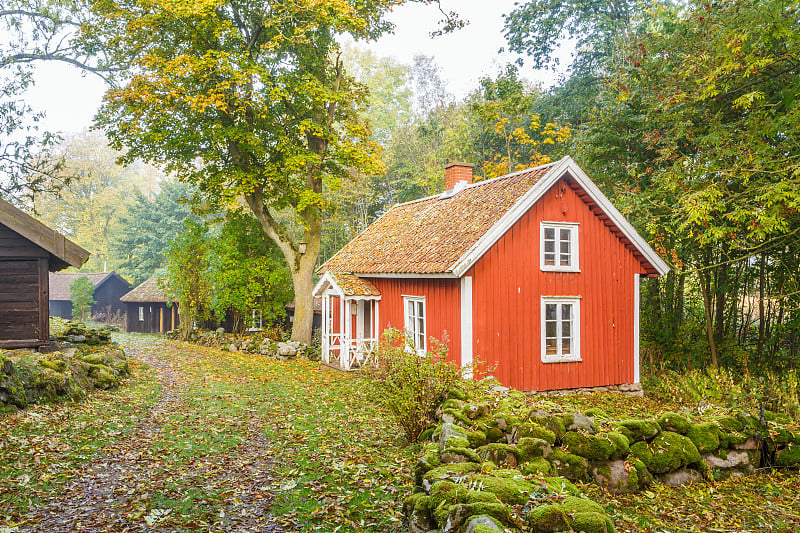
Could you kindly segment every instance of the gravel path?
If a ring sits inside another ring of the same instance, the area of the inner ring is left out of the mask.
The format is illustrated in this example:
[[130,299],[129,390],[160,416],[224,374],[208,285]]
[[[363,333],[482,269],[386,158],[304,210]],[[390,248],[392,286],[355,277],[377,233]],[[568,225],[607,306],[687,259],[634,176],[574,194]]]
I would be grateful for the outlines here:
[[173,479],[175,472],[165,472],[155,451],[149,444],[160,435],[167,420],[186,412],[187,408],[181,398],[182,383],[188,378],[157,354],[158,344],[122,345],[128,356],[145,362],[157,370],[162,389],[160,397],[129,438],[119,441],[107,450],[107,454],[87,465],[86,472],[68,483],[66,487],[45,504],[33,509],[18,531],[55,532],[104,532],[173,531],[168,514],[160,514],[161,510],[150,504],[150,487],[166,487],[174,480],[179,488],[172,498],[183,499],[181,492],[189,490],[201,483],[204,489],[235,486],[224,497],[222,507],[213,524],[196,523],[196,530],[277,533],[284,531],[269,512],[272,496],[270,490],[272,465],[269,441],[257,428],[255,419],[251,424],[247,437],[239,447],[227,453],[199,457],[190,463],[179,479]]

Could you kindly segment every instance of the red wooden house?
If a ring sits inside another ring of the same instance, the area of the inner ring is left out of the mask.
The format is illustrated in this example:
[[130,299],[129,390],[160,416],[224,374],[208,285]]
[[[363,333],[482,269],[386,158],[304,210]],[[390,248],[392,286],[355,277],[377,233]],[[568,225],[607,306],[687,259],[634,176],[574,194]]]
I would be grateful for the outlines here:
[[663,275],[670,269],[570,157],[560,161],[473,184],[471,164],[453,163],[445,169],[446,192],[393,207],[321,267],[322,278],[313,293],[323,301],[323,360],[350,369],[372,355],[380,332],[389,327],[405,330],[413,349],[427,350],[430,337],[448,340],[449,358],[465,367],[478,358],[496,367],[493,373],[503,384],[522,390],[551,390],[639,383],[639,278]]

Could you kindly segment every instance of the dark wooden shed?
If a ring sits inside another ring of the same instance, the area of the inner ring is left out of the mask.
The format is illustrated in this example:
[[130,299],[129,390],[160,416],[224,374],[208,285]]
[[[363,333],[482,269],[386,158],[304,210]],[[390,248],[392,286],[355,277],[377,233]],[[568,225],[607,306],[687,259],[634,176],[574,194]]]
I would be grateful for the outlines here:
[[4,200],[0,200],[0,348],[37,348],[49,345],[49,272],[61,270],[71,266],[80,267],[88,260],[90,253],[67,239],[60,233],[48,227]]
[[50,289],[50,316],[56,316],[68,319],[72,317],[72,304],[70,294],[70,285],[79,278],[85,275],[94,286],[94,298],[95,302],[92,306],[91,311],[92,316],[99,316],[112,317],[124,314],[127,306],[119,300],[133,288],[125,279],[115,272],[111,272],[89,273],[51,273],[49,277]]
[[176,302],[169,301],[164,292],[158,285],[157,277],[152,277],[141,284],[122,297],[121,301],[127,306],[127,331],[131,332],[154,333],[164,333],[177,328],[179,321],[178,307]]

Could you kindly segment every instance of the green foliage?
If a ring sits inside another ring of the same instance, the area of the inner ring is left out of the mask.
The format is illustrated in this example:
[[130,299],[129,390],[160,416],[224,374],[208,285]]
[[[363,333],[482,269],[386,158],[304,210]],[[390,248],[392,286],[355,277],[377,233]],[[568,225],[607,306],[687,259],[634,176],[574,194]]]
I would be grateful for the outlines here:
[[209,318],[209,305],[212,288],[208,282],[205,271],[207,267],[208,245],[206,237],[207,229],[193,220],[189,220],[183,233],[173,240],[166,252],[166,276],[164,282],[164,289],[169,300],[178,302],[181,319],[179,329],[182,338],[187,338],[193,327]]
[[72,312],[73,319],[84,321],[90,317],[91,307],[95,302],[93,297],[94,293],[94,286],[87,276],[81,276],[73,281],[70,286],[70,298],[73,307]]
[[138,190],[133,191],[132,197],[119,215],[113,227],[109,246],[115,261],[115,267],[130,280],[134,286],[153,276],[157,270],[165,265],[165,253],[171,242],[183,231],[185,223],[188,219],[199,220],[192,215],[190,201],[196,191],[193,187],[170,180],[160,182],[158,193],[151,197]]
[[267,326],[282,322],[285,316],[285,306],[292,298],[290,275],[275,246],[266,237],[253,217],[240,211],[228,213],[218,236],[208,240],[209,248],[206,275],[213,290],[210,296],[209,307],[219,318],[231,311],[235,319],[234,330],[241,330],[254,309],[260,314],[263,324]]
[[436,422],[435,412],[450,390],[463,384],[462,371],[453,363],[447,360],[447,348],[445,344],[434,342],[434,351],[421,355],[406,348],[399,331],[390,329],[385,332],[380,344],[377,356],[373,364],[366,369],[375,392],[374,398],[377,403],[387,410],[404,433],[409,442],[417,442],[420,434]]

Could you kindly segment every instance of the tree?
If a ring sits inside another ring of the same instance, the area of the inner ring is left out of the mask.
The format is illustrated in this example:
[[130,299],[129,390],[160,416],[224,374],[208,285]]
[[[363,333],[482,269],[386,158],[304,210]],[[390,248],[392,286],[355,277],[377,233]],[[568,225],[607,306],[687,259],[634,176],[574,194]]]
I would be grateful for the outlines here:
[[70,298],[73,306],[72,315],[74,319],[84,321],[90,317],[91,307],[95,302],[93,297],[94,293],[94,286],[87,276],[81,276],[74,280],[70,286]]
[[84,47],[101,47],[115,55],[115,64],[130,66],[114,78],[121,88],[109,91],[97,123],[106,130],[114,147],[127,149],[124,162],[139,158],[157,164],[226,204],[238,198],[247,206],[283,254],[291,272],[298,306],[291,338],[309,343],[313,316],[311,291],[322,231],[323,182],[347,179],[355,168],[364,176],[380,171],[376,147],[358,111],[365,104],[366,90],[348,74],[334,36],[345,33],[355,38],[375,38],[391,27],[382,18],[398,1],[293,3],[284,0],[222,3],[210,2],[190,5],[156,4],[139,0],[122,0],[93,3],[93,23],[81,29]]
[[[608,179],[604,186],[615,188],[615,195],[652,239],[657,247],[687,279],[667,278],[667,293],[685,284],[687,293],[700,300],[700,317],[711,365],[730,364],[748,368],[748,356],[740,347],[752,343],[752,330],[758,331],[754,349],[757,363],[763,365],[768,331],[773,325],[785,334],[784,341],[796,355],[798,342],[796,293],[788,287],[797,287],[796,261],[800,212],[800,146],[797,141],[800,130],[800,42],[795,3],[742,0],[724,3],[691,2],[682,9],[660,8],[652,11],[650,29],[628,45],[616,80],[602,96],[595,120],[580,131],[581,159]],[[661,299],[666,293],[656,287],[652,296]],[[773,354],[780,350],[780,341],[773,344]],[[759,315],[755,328],[749,317]]]
[[115,267],[134,284],[140,283],[153,275],[159,269],[165,266],[165,252],[173,240],[184,231],[186,220],[200,221],[192,212],[190,201],[197,191],[192,186],[171,180],[161,182],[159,192],[150,198],[138,189],[134,190],[126,206],[122,208],[111,230],[109,246]]

